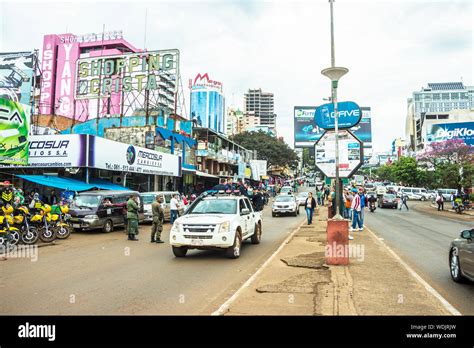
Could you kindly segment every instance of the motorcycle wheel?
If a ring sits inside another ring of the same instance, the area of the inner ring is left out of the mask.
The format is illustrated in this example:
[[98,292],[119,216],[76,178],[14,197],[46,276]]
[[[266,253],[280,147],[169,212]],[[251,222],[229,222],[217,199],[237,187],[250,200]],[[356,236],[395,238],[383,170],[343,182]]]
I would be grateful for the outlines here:
[[56,237],[59,239],[67,239],[70,235],[73,229],[72,226],[68,225],[66,226],[61,226],[55,227],[55,229]]
[[55,240],[56,238],[56,234],[55,230],[50,228],[46,231],[46,230],[43,226],[39,231],[39,238],[42,242],[49,243]]
[[21,237],[22,242],[27,245],[31,245],[36,243],[39,237],[39,236],[37,228],[33,227],[30,227],[29,230],[25,230],[27,229],[22,230]]
[[17,245],[19,243],[20,239],[20,235],[19,231],[15,230],[16,231],[10,231],[8,235],[8,241],[10,245]]

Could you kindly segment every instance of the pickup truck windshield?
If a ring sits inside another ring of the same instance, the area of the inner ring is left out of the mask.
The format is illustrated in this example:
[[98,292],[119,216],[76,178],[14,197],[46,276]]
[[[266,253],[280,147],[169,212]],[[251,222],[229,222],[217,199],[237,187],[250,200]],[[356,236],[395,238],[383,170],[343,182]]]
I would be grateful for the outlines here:
[[190,210],[187,214],[237,214],[237,200],[225,199],[206,199],[201,201]]

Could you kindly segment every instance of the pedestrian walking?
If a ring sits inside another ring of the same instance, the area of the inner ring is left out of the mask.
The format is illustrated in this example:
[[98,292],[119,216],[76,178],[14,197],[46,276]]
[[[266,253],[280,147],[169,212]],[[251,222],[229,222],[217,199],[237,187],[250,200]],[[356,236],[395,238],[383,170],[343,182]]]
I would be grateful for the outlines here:
[[357,194],[357,189],[353,189],[354,197],[352,200],[351,207],[353,215],[352,225],[349,231],[351,232],[353,231],[357,231],[357,226],[359,227],[358,230],[361,231],[363,230],[362,225],[360,218],[361,206],[361,196]]
[[408,212],[409,209],[407,205],[408,196],[404,193],[402,193],[401,200],[401,204],[399,210],[401,211],[403,206],[405,206]]
[[155,200],[152,204],[151,209],[152,207],[152,217],[153,221],[151,233],[151,242],[154,243],[154,242],[159,243],[165,243],[161,238],[161,234],[163,229],[164,213],[162,206],[163,202],[162,196],[157,195]]
[[438,206],[438,211],[443,210],[444,210],[444,198],[442,194],[440,193],[442,192],[438,192],[436,198],[436,202]]
[[452,209],[456,208],[455,207],[455,205],[456,193],[454,192],[452,192],[450,197],[451,205],[452,205]]
[[353,197],[347,189],[345,189],[344,192],[343,196],[344,200],[344,206],[343,217],[346,219],[350,219],[351,217],[351,213],[350,215],[351,209],[351,205]]
[[179,202],[177,197],[179,196],[175,195],[174,195],[172,199],[170,201],[170,224],[173,224],[176,219],[178,218],[179,210]]
[[317,200],[317,204],[321,206],[322,204],[323,206],[321,198],[322,197],[322,193],[321,190],[317,189],[316,192]]
[[139,234],[138,225],[138,214],[139,210],[138,199],[138,194],[132,194],[127,202],[127,223],[128,240],[137,241],[139,240],[135,236]]
[[313,196],[311,192],[310,193],[309,191],[308,196],[305,201],[305,208],[307,215],[307,217],[308,225],[312,224],[312,219],[316,205],[316,201]]

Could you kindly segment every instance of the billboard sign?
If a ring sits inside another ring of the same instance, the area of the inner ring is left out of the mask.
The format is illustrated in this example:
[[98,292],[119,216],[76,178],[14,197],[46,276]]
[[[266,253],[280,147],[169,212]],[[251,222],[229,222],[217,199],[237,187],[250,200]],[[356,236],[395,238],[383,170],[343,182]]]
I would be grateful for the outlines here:
[[192,89],[196,89],[200,87],[214,88],[222,92],[223,90],[223,85],[221,82],[212,80],[209,77],[208,73],[203,74],[202,76],[199,72],[194,79],[194,80],[190,79],[189,82],[189,88]]
[[433,124],[427,125],[426,132],[426,137],[427,143],[443,141],[453,139],[459,139],[463,140],[466,145],[474,146],[474,122],[456,122],[458,123],[453,123]]
[[163,50],[139,53],[132,53],[120,55],[84,58],[77,60],[76,73],[77,76],[75,90],[75,95],[76,99],[90,99],[106,97],[112,94],[135,91],[139,92],[157,90],[161,88],[162,82],[161,75],[165,75],[167,80],[169,77],[174,83],[173,91],[177,94],[179,70],[179,50],[175,49]]
[[5,99],[24,104],[30,104],[31,90],[32,90],[35,59],[35,55],[34,52],[13,52],[11,53],[0,53],[0,98]]
[[[341,129],[350,128],[356,125],[360,122],[362,115],[361,109],[355,102],[349,101],[343,102],[338,102],[338,127]],[[327,103],[322,105],[317,108],[315,112],[314,123],[319,127],[328,130],[335,129],[335,114],[334,105],[331,103]]]
[[26,165],[28,162],[28,144],[29,124],[31,111],[31,107],[8,99],[0,99],[0,164],[11,164]]
[[90,136],[89,149],[89,163],[90,167],[116,171],[158,175],[181,176],[181,162],[179,156],[169,154],[156,151],[141,147],[118,142],[99,137]]
[[255,180],[260,180],[261,177],[263,177],[267,176],[267,161],[265,160],[251,160],[250,163],[251,168],[252,172],[252,179]]
[[320,128],[314,124],[314,119],[316,107],[314,106],[294,106],[294,136],[295,148],[300,147],[313,147],[316,141],[320,138],[324,131],[324,130]]
[[[342,130],[338,132],[339,136],[339,174],[340,178],[348,178],[358,170],[363,163],[363,144],[354,134],[347,130]],[[315,145],[315,163],[319,170],[325,175],[330,178],[336,177],[336,172],[335,131],[325,131],[324,133]]]

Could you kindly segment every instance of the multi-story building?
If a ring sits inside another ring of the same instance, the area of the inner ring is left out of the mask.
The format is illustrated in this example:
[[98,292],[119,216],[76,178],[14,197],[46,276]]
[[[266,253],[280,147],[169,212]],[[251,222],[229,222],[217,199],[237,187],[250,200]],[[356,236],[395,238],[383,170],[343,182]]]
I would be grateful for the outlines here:
[[230,137],[240,133],[243,132],[244,128],[244,116],[243,112],[239,109],[235,109],[234,107],[230,107],[227,109],[226,126],[226,134]]
[[[276,116],[277,116],[274,112],[274,94],[272,93],[264,92],[260,89],[249,89],[247,93],[245,93],[244,97],[245,101],[244,108],[245,117],[249,117],[246,115],[255,115],[258,119],[258,124],[254,124],[252,127],[256,125],[264,126],[268,126],[272,131],[276,132]],[[253,119],[251,123],[256,123]]]
[[426,143],[427,131],[427,125],[431,126],[435,124],[454,123],[471,121],[472,113],[468,110],[474,110],[474,86],[469,87],[460,82],[453,82],[449,83],[428,83],[428,87],[423,87],[419,92],[413,92],[412,97],[408,99],[407,115],[406,122],[406,134],[407,148],[409,152],[413,153],[423,149]]

